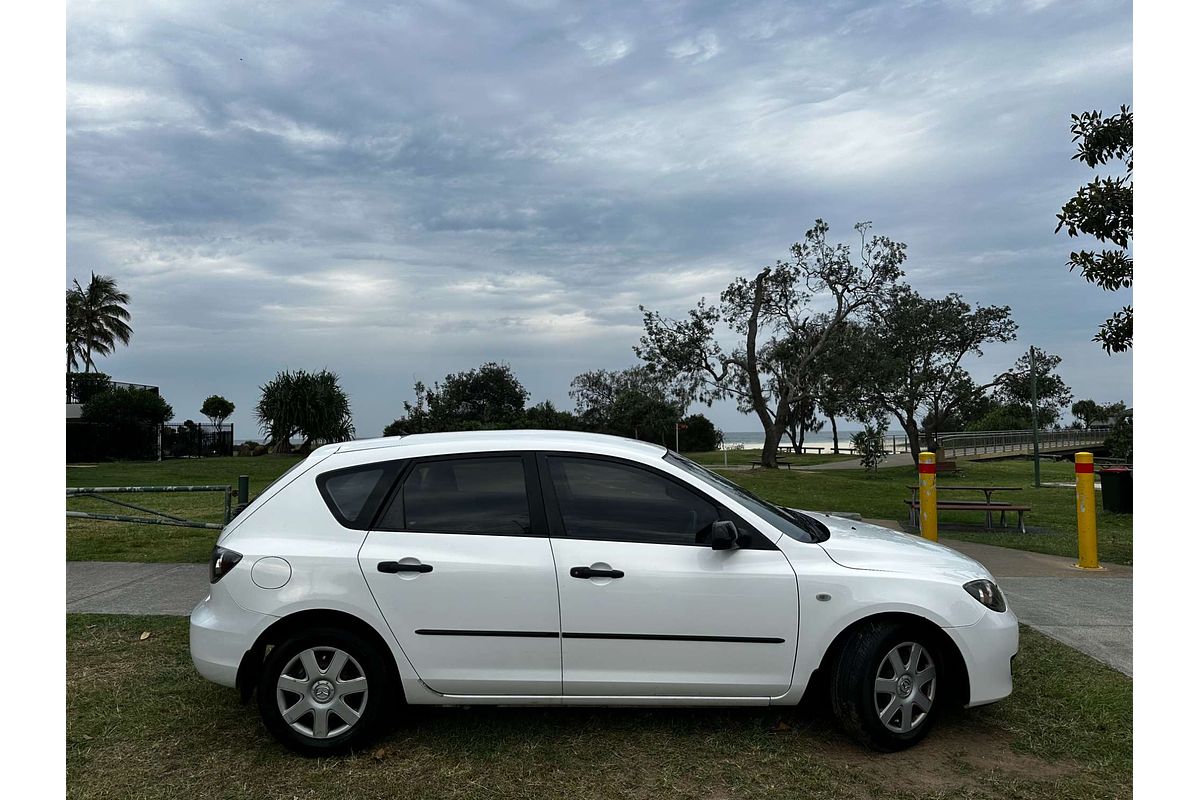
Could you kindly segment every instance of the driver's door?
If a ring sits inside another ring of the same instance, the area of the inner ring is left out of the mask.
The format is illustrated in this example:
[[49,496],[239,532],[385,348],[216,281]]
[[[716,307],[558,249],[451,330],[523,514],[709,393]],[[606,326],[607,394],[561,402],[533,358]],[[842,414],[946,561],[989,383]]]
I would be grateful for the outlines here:
[[796,576],[784,555],[767,539],[756,533],[747,548],[714,551],[708,543],[712,521],[730,516],[716,501],[661,471],[631,462],[606,457],[548,453],[538,456],[547,505],[561,609],[563,688],[564,696],[646,697],[651,696],[764,698],[784,694],[791,685],[798,631],[798,602]]

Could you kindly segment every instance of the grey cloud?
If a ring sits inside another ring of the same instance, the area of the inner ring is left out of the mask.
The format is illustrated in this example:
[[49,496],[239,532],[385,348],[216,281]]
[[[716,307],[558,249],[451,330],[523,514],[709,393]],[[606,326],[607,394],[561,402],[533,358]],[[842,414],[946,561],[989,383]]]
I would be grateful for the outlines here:
[[[1069,113],[1093,107],[1113,110],[1131,97],[1129,3],[1004,5],[921,2],[588,4],[559,3],[359,5],[289,4],[286,15],[252,3],[186,3],[70,5],[68,19],[68,278],[93,269],[115,275],[133,296],[134,343],[104,365],[119,378],[158,382],[183,416],[212,390],[233,396],[245,427],[257,385],[283,366],[326,366],[343,371],[352,385],[360,433],[375,433],[397,413],[415,374],[431,379],[491,358],[510,360],[534,393],[567,406],[566,385],[579,370],[630,364],[640,322],[638,303],[680,314],[700,295],[715,296],[731,278],[781,257],[818,215],[846,239],[860,218],[910,245],[909,279],[922,292],[962,291],[971,300],[1010,303],[1028,342],[1071,355],[1064,367],[1077,391],[1129,401],[1129,362],[1077,342],[1125,299],[1090,288],[1061,265],[1074,243],[1053,234],[1054,212],[1089,174],[1070,159]],[[715,412],[727,430],[754,427],[728,406]],[[996,348],[978,366],[981,376],[1020,348]],[[240,364],[210,354],[240,352]]]

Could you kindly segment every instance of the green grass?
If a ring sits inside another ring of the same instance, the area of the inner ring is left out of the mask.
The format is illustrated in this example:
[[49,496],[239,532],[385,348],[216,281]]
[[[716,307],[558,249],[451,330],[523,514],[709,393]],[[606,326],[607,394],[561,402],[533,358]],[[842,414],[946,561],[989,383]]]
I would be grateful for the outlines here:
[[[746,465],[761,460],[761,449],[743,449],[739,450],[698,452],[685,453],[684,455],[696,462],[708,466],[721,466],[727,463],[731,465]],[[794,466],[803,466],[838,461],[854,460],[856,456],[825,454],[780,454],[779,458],[789,462]]]
[[[1032,488],[1032,464],[1027,461],[960,462],[961,476],[938,476],[938,486],[969,485],[1022,486],[1020,491],[993,495],[993,500],[1031,506],[1034,510],[1026,515],[1027,535],[1011,530],[983,530],[983,512],[940,512],[938,521],[947,537],[1065,556],[1077,556],[1077,530],[1073,488]],[[849,511],[861,513],[864,517],[908,522],[905,501],[912,493],[904,487],[916,484],[916,472],[910,467],[894,467],[871,475],[860,469],[805,472],[782,470],[731,471],[724,474],[768,500],[784,505],[819,511]],[[1122,564],[1133,563],[1132,516],[1100,512],[1097,517],[1098,545],[1101,560]],[[1042,482],[1075,483],[1072,463],[1048,463],[1042,465]],[[947,495],[956,498],[982,500],[982,493],[961,493]]]
[[67,615],[67,795],[73,798],[468,798],[865,798],[1120,798],[1131,797],[1132,681],[1029,629],[1022,629],[1022,648],[1014,664],[1016,691],[1007,701],[980,709],[951,712],[919,747],[896,755],[871,754],[850,743],[821,712],[792,709],[575,709],[417,708],[405,710],[391,731],[366,753],[313,761],[290,754],[266,735],[253,706],[240,706],[235,691],[208,684],[194,672],[187,652],[187,622],[180,618]]
[[[1030,533],[982,529],[982,512],[943,513],[940,520],[948,537],[1066,556],[1078,555],[1073,488],[1032,488],[1032,465],[1027,461],[960,462],[961,476],[939,476],[939,486],[986,484],[1021,486],[1021,491],[998,495],[994,498],[1034,507],[1026,518]],[[785,505],[821,511],[855,511],[869,518],[907,521],[907,510],[903,503],[911,494],[904,486],[915,483],[915,473],[910,467],[897,467],[871,475],[860,469],[819,471],[783,470],[731,471],[725,474],[768,499]],[[169,562],[206,562],[217,533],[209,530],[71,519],[67,525],[67,559],[74,560]],[[67,466],[67,486],[202,484],[235,484],[238,474],[249,474],[253,496],[297,461],[293,456],[265,456],[256,458],[220,458],[103,464],[92,467]],[[220,522],[223,502],[220,494],[176,494],[172,495],[126,495],[124,499],[191,519]],[[1097,522],[1100,559],[1113,563],[1132,564],[1132,516],[1100,512]],[[1043,464],[1043,482],[1074,482],[1073,466],[1068,463]],[[71,500],[68,508],[121,514],[116,508],[100,501]],[[844,459],[830,454],[793,457],[798,465]],[[746,463],[759,455],[759,450],[730,451],[730,463]],[[702,463],[719,466],[724,458],[721,453],[687,454]],[[953,496],[971,499],[982,495],[965,493]]]
[[[117,462],[87,466],[67,465],[66,486],[73,487],[181,485],[236,485],[238,475],[249,475],[252,497],[295,463],[298,457],[269,455],[255,458],[238,457],[170,460],[159,462]],[[75,519],[67,519],[67,560],[166,562],[206,562],[218,532],[214,530]],[[180,516],[188,520],[221,523],[223,514],[223,495],[218,493],[158,494],[138,493],[112,496],[117,499]],[[72,498],[67,504],[69,510],[140,516],[145,514],[97,500]]]

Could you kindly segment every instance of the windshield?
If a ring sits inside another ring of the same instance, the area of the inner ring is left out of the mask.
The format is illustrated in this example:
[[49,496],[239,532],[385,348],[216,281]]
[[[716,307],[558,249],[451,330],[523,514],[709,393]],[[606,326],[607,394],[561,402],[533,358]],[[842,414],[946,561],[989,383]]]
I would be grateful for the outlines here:
[[733,498],[792,538],[806,543],[821,542],[829,538],[829,529],[818,520],[794,510],[780,507],[761,498],[731,480],[669,450],[663,459],[686,471],[720,492]]

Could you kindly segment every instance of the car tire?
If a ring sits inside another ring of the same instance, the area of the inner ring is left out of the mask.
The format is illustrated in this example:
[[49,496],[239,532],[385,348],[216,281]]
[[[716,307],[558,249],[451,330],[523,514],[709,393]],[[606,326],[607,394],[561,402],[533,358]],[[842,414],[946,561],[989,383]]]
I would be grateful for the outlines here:
[[365,746],[371,739],[394,702],[393,680],[385,656],[375,644],[352,632],[333,628],[316,628],[296,633],[272,649],[266,657],[257,687],[257,700],[262,721],[274,737],[293,751],[310,756],[341,754]]
[[831,680],[832,707],[844,729],[853,737],[870,748],[887,752],[902,750],[919,742],[933,727],[949,688],[939,643],[919,628],[892,623],[873,622],[852,633],[837,657]]

